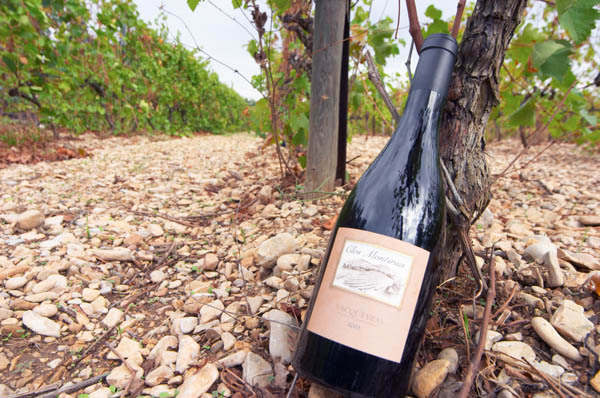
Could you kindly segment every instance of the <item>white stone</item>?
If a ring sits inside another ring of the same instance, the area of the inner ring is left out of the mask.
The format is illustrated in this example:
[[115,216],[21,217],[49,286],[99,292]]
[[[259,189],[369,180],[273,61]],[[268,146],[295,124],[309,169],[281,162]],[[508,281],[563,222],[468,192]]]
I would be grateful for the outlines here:
[[224,366],[229,368],[241,365],[245,362],[248,352],[246,351],[239,351],[232,354],[226,356],[220,359],[218,362]]
[[221,334],[221,341],[222,339],[224,345],[223,348],[224,351],[227,351],[232,348],[237,340],[232,334],[228,332],[225,332]]
[[132,261],[132,254],[130,249],[122,247],[117,247],[112,249],[92,249],[91,251],[92,255],[101,259],[105,261]]
[[84,288],[82,292],[82,298],[84,301],[91,302],[98,298],[100,294],[99,290],[87,288]]
[[206,271],[215,271],[219,262],[219,260],[217,256],[213,253],[207,253],[204,258],[202,268]]
[[514,358],[519,359],[524,359],[527,361],[531,362],[535,361],[536,356],[534,350],[530,346],[525,343],[516,341],[502,341],[495,343],[492,347],[492,351],[499,352]]
[[59,298],[59,294],[55,292],[49,291],[48,292],[44,292],[35,294],[32,294],[25,296],[25,300],[31,302],[36,303],[40,303],[46,301],[54,301],[58,299]]
[[167,278],[167,275],[161,270],[155,270],[150,273],[150,278],[153,283],[159,283],[163,281]]
[[264,315],[264,319],[268,320],[270,328],[269,345],[269,352],[273,360],[281,360],[282,363],[289,364],[292,358],[293,343],[295,340],[292,329],[288,325],[295,325],[294,318],[290,315],[282,311],[276,309],[270,311]]
[[583,342],[588,333],[594,329],[594,324],[585,317],[584,312],[584,308],[570,300],[565,300],[554,313],[550,321],[556,330],[564,336],[576,342]]
[[291,234],[287,233],[281,233],[269,239],[268,239],[260,244],[257,251],[257,261],[258,265],[267,268],[272,268],[275,264],[278,257],[282,255],[295,252],[297,248],[297,242]]
[[24,325],[36,333],[41,335],[59,338],[60,336],[60,325],[53,321],[40,315],[33,311],[26,311],[23,313],[22,320]]
[[438,354],[437,359],[444,359],[449,361],[450,365],[448,369],[449,374],[450,373],[454,373],[457,371],[458,367],[458,360],[459,360],[457,351],[453,348],[448,348],[444,349]]
[[449,371],[451,365],[449,361],[445,359],[438,359],[428,363],[422,368],[415,373],[412,384],[412,392],[419,398],[428,398],[433,391],[434,390],[443,383]]
[[172,326],[172,333],[177,335],[182,334],[187,334],[192,332],[198,324],[198,317],[185,317],[179,318],[174,320]]
[[249,306],[250,313],[253,315],[257,313],[264,301],[264,298],[261,296],[257,296],[253,297],[246,297],[246,300]]
[[560,267],[559,261],[556,253],[549,252],[544,255],[543,260],[546,267],[548,271],[548,287],[553,288],[559,287],[564,285],[565,281],[563,272]]
[[199,344],[195,342],[193,338],[188,335],[180,335],[179,340],[179,346],[176,363],[175,369],[177,373],[184,373],[189,367],[197,359],[199,354],[200,348]]
[[42,316],[48,318],[52,317],[57,314],[58,310],[57,306],[55,304],[47,303],[42,303],[33,309],[33,311]]
[[549,376],[556,378],[560,378],[565,371],[562,367],[557,365],[553,365],[545,361],[540,361],[542,362],[533,362],[533,366],[537,369]]
[[218,318],[223,312],[225,308],[223,303],[219,300],[216,300],[203,306],[200,310],[200,324],[204,324]]
[[[143,357],[141,351],[140,343],[125,336],[123,336],[115,350],[131,365],[141,366],[143,362]],[[121,359],[111,351],[107,354],[107,359]]]
[[115,368],[114,367],[106,379],[107,384],[114,386],[118,388],[123,389],[127,387],[133,377],[138,378],[138,379],[142,377],[144,372],[142,368],[136,366],[132,366],[136,374],[132,376],[132,372],[123,364]]
[[242,366],[243,368],[243,379],[249,384],[263,388],[270,384],[273,370],[270,364],[260,356],[252,352],[248,352],[245,360]]
[[4,285],[7,290],[13,290],[18,289],[26,285],[28,281],[27,277],[21,276],[16,276],[5,280]]
[[164,235],[164,232],[161,226],[157,224],[150,224],[148,227],[148,229],[151,235],[155,237],[158,237]]
[[148,357],[149,360],[154,360],[162,355],[162,353],[170,348],[176,348],[178,345],[178,341],[177,337],[173,336],[165,336],[160,339],[152,349]]
[[67,288],[68,284],[67,278],[64,275],[54,274],[49,276],[44,280],[40,282],[33,286],[32,293],[36,294],[41,293],[52,291],[62,292],[63,290]]
[[178,398],[199,398],[203,393],[207,392],[214,383],[219,377],[219,371],[215,364],[211,363],[207,363],[201,370],[186,378],[183,383],[179,388]]
[[111,390],[107,387],[100,387],[100,388],[94,391],[88,395],[88,398],[109,398],[112,394]]
[[120,322],[123,317],[124,313],[124,312],[117,308],[111,308],[108,312],[104,319],[101,322],[109,328],[110,328],[114,326]]
[[158,385],[174,376],[173,370],[168,366],[163,365],[156,368],[149,372],[145,379],[145,384],[151,387]]
[[44,223],[44,215],[38,210],[28,210],[20,214],[19,214],[16,220],[16,223],[18,227],[25,230],[29,230],[38,227]]
[[551,324],[543,318],[539,317],[534,317],[531,322],[532,325],[535,331],[540,337],[544,341],[558,353],[570,359],[581,362],[582,358],[577,349],[560,336]]

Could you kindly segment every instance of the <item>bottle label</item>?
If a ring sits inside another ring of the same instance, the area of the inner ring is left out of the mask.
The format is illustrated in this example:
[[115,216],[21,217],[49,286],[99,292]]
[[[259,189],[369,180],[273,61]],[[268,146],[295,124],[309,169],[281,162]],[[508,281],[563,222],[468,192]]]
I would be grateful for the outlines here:
[[402,357],[429,256],[428,251],[405,242],[380,234],[349,228],[339,228],[336,236],[310,318],[308,322],[307,329],[326,338],[378,357],[398,363]]

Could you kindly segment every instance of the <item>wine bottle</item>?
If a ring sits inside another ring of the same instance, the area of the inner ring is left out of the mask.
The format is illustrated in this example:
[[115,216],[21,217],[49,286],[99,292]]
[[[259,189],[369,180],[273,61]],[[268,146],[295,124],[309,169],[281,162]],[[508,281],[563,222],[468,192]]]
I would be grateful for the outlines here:
[[403,396],[407,393],[414,361],[425,329],[431,298],[437,284],[438,264],[434,260],[444,227],[445,213],[445,198],[441,179],[438,150],[438,126],[456,57],[457,43],[450,35],[432,33],[424,42],[403,115],[394,134],[381,152],[358,181],[341,210],[320,269],[311,302],[296,345],[293,364],[299,374],[353,398]]

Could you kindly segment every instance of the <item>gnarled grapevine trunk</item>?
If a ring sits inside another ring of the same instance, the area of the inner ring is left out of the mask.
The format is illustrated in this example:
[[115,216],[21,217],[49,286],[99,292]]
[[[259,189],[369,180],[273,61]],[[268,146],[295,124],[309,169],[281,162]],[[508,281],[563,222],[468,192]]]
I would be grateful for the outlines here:
[[[465,202],[466,209],[476,217],[484,210],[490,199],[490,178],[484,152],[485,146],[484,133],[491,110],[499,101],[498,92],[499,76],[505,53],[511,39],[522,18],[524,9],[527,4],[527,0],[479,0],[468,22],[459,47],[459,52],[440,130],[440,154],[450,173],[456,187]],[[458,235],[454,229],[447,232],[446,244],[441,259],[443,265],[442,280],[452,276],[455,272],[462,252]],[[449,228],[455,228],[449,223]]]

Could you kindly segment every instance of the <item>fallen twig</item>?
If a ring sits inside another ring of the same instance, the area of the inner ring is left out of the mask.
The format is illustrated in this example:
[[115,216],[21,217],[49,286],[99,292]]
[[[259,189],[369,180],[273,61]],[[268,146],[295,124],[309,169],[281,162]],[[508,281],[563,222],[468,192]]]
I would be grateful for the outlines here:
[[57,398],[61,393],[69,394],[80,390],[84,388],[102,381],[109,375],[109,373],[105,373],[98,376],[92,377],[86,380],[67,386],[61,388],[54,391],[50,392],[40,395],[35,395],[32,397],[45,398]]
[[[489,263],[490,285],[487,293],[486,304],[480,329],[480,335],[477,349],[469,365],[462,389],[459,393],[458,398],[467,398],[469,392],[473,383],[474,378],[478,371],[487,338],[487,334],[491,317],[491,309],[495,299],[496,291],[495,280],[496,282],[495,271],[495,260],[493,255]],[[492,253],[494,249],[492,246]]]

